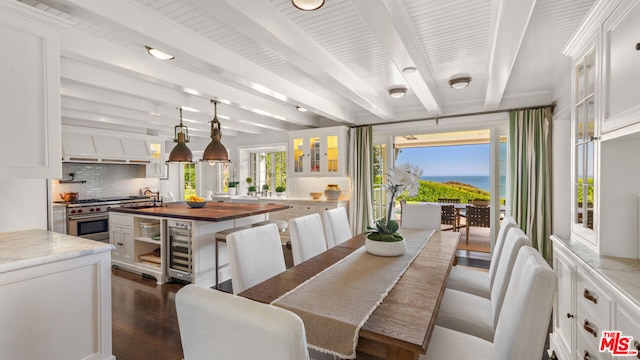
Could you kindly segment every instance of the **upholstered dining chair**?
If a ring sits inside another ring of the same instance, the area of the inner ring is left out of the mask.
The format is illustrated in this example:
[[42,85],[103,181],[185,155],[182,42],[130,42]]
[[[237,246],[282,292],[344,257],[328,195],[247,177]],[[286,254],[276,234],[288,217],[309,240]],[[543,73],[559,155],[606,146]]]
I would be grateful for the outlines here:
[[269,278],[286,270],[285,261],[277,225],[273,223],[258,227],[249,228],[231,233],[227,237],[227,245],[232,282],[233,292],[236,294]]
[[508,230],[512,227],[518,227],[514,217],[506,216],[502,221],[496,240],[495,245],[491,253],[491,258],[488,272],[479,271],[471,268],[456,266],[452,267],[447,283],[447,288],[461,291],[486,298],[490,298],[491,291],[502,252]]
[[440,230],[441,214],[441,206],[437,204],[423,203],[408,203],[403,206],[402,213],[401,227],[423,229],[431,229]]
[[257,302],[241,297],[196,285],[188,284],[177,292],[175,301],[183,352],[185,360],[226,359],[255,359],[290,360],[309,359],[303,322],[297,315],[285,309]]
[[320,215],[317,213],[295,218],[289,220],[291,247],[294,266],[327,250],[327,243],[325,238],[322,221]]
[[465,214],[466,220],[466,244],[468,244],[470,227],[491,227],[490,216],[490,207],[471,206],[467,206]]
[[523,246],[531,246],[531,241],[519,228],[513,227],[508,230],[502,255],[499,262],[495,280],[489,299],[464,292],[447,288],[444,293],[436,322],[436,325],[463,332],[489,341],[493,340],[495,331],[499,318],[504,299],[514,268],[518,252]]
[[552,305],[556,290],[556,275],[549,265],[535,249],[530,247],[522,247],[519,251],[517,257],[496,328],[495,336],[492,342],[461,332],[437,326],[434,328],[426,355],[421,356],[420,360],[439,360],[443,359],[456,360],[476,359],[481,360],[539,360],[542,355],[545,341],[547,334]]
[[339,207],[337,208],[329,209],[323,212],[324,230],[326,238],[327,248],[331,248],[353,237],[346,212],[345,207]]

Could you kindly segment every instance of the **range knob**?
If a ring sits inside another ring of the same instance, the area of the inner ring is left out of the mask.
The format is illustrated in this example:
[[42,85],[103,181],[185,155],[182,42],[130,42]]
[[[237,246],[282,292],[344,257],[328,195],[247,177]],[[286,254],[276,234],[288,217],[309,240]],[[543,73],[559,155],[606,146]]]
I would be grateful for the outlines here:
[[107,206],[106,210],[112,209],[111,208],[111,206]]
[[75,214],[76,212],[76,210],[70,210],[71,215],[72,214]]
[[90,212],[94,212],[95,211],[94,208],[90,208],[89,211]]
[[82,209],[78,209],[77,212],[77,213],[81,213],[84,211]]
[[101,212],[101,208],[96,208],[95,211],[99,212],[100,210]]

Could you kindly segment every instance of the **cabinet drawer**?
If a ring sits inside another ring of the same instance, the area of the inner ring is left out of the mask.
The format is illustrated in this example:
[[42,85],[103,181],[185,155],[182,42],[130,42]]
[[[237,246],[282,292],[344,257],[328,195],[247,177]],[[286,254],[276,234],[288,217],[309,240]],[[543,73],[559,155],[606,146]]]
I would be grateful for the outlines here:
[[591,335],[583,332],[579,332],[577,338],[577,343],[576,345],[577,349],[576,355],[576,359],[583,360],[604,360],[609,359],[608,353],[603,353],[598,351],[596,347],[595,349],[592,344],[593,344],[592,339],[590,339]]
[[595,315],[596,315],[600,323],[607,326],[610,324],[610,310],[611,298],[606,293],[603,286],[598,286],[593,280],[589,278],[585,272],[578,268],[577,275],[577,284],[576,289],[579,304],[583,304],[583,306],[591,311]]
[[598,349],[601,336],[603,330],[610,330],[609,322],[605,322],[592,312],[586,309],[584,304],[578,300],[576,322],[577,328],[578,338],[583,337],[583,340],[589,345],[587,346],[593,349]]
[[111,212],[109,215],[109,223],[112,225],[118,225],[128,227],[133,227],[133,219],[132,215],[125,215]]
[[633,339],[631,343],[631,349],[635,349],[640,351],[640,317],[638,313],[630,311],[625,308],[620,306],[620,304],[616,304],[615,315],[615,324],[614,329],[620,331],[622,336],[631,336]]

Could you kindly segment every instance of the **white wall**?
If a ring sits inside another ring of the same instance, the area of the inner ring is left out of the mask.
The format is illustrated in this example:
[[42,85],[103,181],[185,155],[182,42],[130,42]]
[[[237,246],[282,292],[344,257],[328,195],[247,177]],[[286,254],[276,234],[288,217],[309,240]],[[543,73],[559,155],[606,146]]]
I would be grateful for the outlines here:
[[[564,76],[560,76],[561,81],[558,82],[554,100],[556,104],[553,116],[552,129],[552,199],[552,226],[551,233],[562,238],[569,238],[571,231],[571,148],[572,144],[571,137],[571,108],[570,104],[571,96],[571,75],[569,70]],[[567,68],[570,69],[570,61]]]
[[6,180],[0,179],[0,232],[5,232],[32,229],[47,229],[47,220],[48,216],[47,211],[49,204],[46,179],[12,179]]

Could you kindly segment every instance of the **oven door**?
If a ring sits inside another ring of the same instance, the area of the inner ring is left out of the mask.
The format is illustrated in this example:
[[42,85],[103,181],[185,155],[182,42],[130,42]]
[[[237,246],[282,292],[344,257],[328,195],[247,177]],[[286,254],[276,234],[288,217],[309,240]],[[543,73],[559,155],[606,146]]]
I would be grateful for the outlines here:
[[89,239],[106,242],[109,242],[108,214],[99,214],[101,215],[79,216],[70,217],[68,223],[68,234]]

